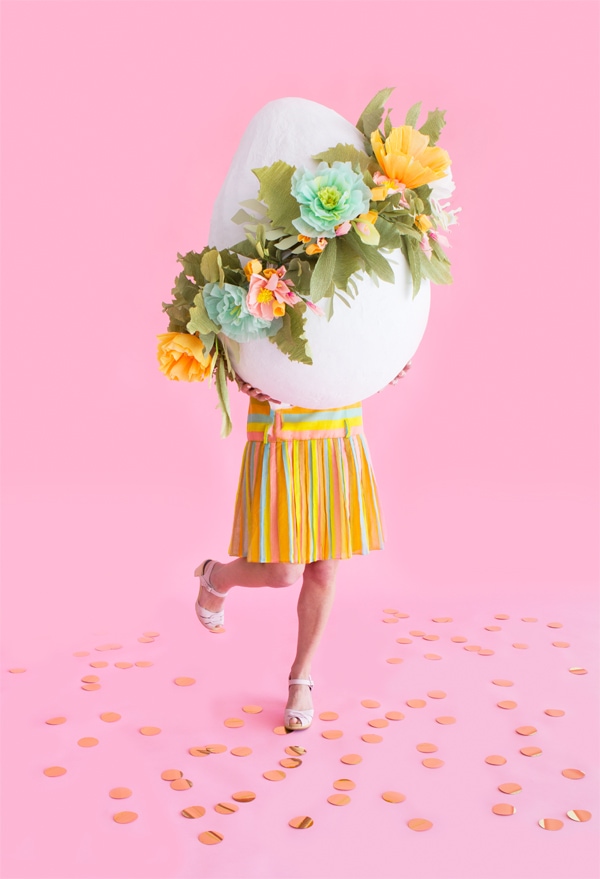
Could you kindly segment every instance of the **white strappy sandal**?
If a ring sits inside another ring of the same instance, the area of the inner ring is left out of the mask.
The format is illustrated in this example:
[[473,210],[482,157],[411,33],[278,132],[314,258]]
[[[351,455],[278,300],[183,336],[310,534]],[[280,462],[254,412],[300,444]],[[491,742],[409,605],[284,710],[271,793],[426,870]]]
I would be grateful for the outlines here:
[[[307,709],[303,710],[290,708],[285,708],[284,713],[284,725],[286,730],[291,731],[306,729],[312,724],[314,713],[314,709]],[[310,675],[308,679],[289,679],[288,686],[292,684],[306,684],[312,690],[314,683]],[[301,725],[289,725],[292,717],[298,718],[301,722]]]
[[[205,628],[214,633],[222,633],[225,631],[224,627],[224,611],[210,611],[200,605],[198,596],[195,605],[196,614],[199,620]],[[216,562],[212,560],[206,560],[198,566],[193,574],[199,578],[201,586],[211,593],[224,598],[228,593],[218,592],[209,582],[210,574]]]

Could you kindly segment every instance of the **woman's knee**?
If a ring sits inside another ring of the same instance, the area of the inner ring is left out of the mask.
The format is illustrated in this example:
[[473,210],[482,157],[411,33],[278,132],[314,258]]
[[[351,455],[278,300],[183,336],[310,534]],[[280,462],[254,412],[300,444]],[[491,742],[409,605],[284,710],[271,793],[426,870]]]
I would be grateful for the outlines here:
[[285,587],[293,585],[302,575],[305,567],[303,564],[281,563],[270,563],[265,565],[265,572],[267,575],[268,585],[272,587]]

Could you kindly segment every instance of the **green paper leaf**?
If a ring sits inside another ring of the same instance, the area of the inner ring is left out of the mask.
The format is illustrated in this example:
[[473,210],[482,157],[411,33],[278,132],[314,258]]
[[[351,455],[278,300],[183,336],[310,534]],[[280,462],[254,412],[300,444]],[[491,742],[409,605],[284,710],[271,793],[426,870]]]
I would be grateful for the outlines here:
[[406,114],[405,121],[405,125],[415,128],[420,114],[421,112],[422,102],[418,102],[410,107],[410,108]]
[[374,281],[378,278],[386,282],[394,283],[395,279],[394,271],[386,259],[375,247],[363,244],[353,230],[345,237],[348,245],[354,252],[360,256],[367,272]]
[[310,285],[313,268],[308,260],[303,260],[298,257],[294,257],[290,262],[285,275],[293,282],[295,291],[300,295],[310,296]]
[[337,245],[337,238],[330,238],[327,245],[324,250],[319,256],[312,274],[310,286],[310,298],[315,303],[324,297],[333,295],[334,289],[333,279],[336,261]]
[[225,438],[231,433],[232,425],[229,403],[229,394],[228,392],[225,359],[222,355],[218,357],[216,373],[216,385],[219,401],[219,405],[222,412],[222,418],[221,437]]
[[436,108],[436,111],[429,111],[427,119],[423,126],[418,130],[423,134],[429,136],[429,146],[432,146],[436,144],[439,138],[442,129],[446,124],[444,117],[446,111],[441,111]]
[[223,275],[219,252],[215,249],[211,249],[204,254],[201,261],[201,271],[207,283],[223,283],[222,276]]
[[406,255],[411,275],[413,286],[413,300],[419,291],[421,279],[421,250],[419,245],[413,238],[406,238]]
[[218,333],[220,329],[208,316],[205,305],[203,295],[203,291],[199,291],[194,300],[194,305],[190,310],[190,318],[187,327],[188,333],[193,334],[197,332],[201,334]]
[[275,247],[281,250],[292,248],[298,245],[298,236],[296,235],[294,236],[290,236],[283,238],[279,241],[275,243]]
[[370,139],[371,133],[377,129],[382,121],[384,109],[384,105],[393,91],[394,87],[381,90],[374,97],[363,111],[355,127],[365,136],[366,141],[370,143]]
[[292,221],[300,216],[300,209],[298,203],[291,194],[291,178],[296,168],[282,161],[278,161],[271,165],[252,170],[260,182],[259,198],[266,203],[268,216],[275,227],[280,227],[287,233],[291,235],[296,231],[292,225]]
[[370,161],[368,156],[364,152],[349,144],[338,143],[337,145],[311,157],[318,162],[324,161],[331,165],[334,161],[347,162],[351,162],[353,168],[358,165],[361,171],[365,171]]
[[234,244],[230,249],[235,253],[250,259],[258,257],[258,254],[254,243],[247,239]]
[[282,327],[274,336],[270,337],[270,341],[275,344],[291,361],[300,362],[308,365],[312,365],[309,346],[305,334],[305,318],[306,304],[299,303],[294,306],[286,306]]
[[359,255],[350,247],[346,241],[346,236],[340,236],[337,240],[337,249],[333,280],[336,291],[340,290],[351,295],[351,290],[349,290],[349,281],[351,276],[362,269],[362,261]]
[[204,281],[204,277],[201,270],[201,263],[204,256],[211,248],[207,246],[198,254],[194,251],[190,251],[184,256],[177,254],[178,261],[182,264],[185,274],[193,277],[197,284],[203,285]]

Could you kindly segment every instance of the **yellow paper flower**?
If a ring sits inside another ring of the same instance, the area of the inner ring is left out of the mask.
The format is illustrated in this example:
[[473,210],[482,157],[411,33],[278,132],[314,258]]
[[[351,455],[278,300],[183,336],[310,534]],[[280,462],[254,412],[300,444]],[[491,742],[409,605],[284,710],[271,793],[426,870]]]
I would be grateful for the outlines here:
[[250,280],[250,276],[253,274],[259,274],[262,269],[262,263],[256,259],[252,259],[245,265],[244,270],[245,275],[247,280]]
[[380,240],[380,235],[374,224],[378,217],[378,213],[374,211],[370,211],[366,213],[359,215],[353,223],[356,233],[363,242],[370,245],[377,245]]
[[384,142],[378,129],[371,134],[371,143],[378,162],[387,177],[401,182],[411,189],[445,176],[445,170],[452,164],[448,153],[441,148],[428,146],[429,136],[423,134],[411,126],[406,125],[394,128]]
[[201,340],[194,335],[186,333],[173,333],[157,335],[159,341],[158,354],[159,368],[169,379],[181,381],[202,381],[209,376],[211,359],[207,353]]
[[415,224],[420,231],[425,232],[433,225],[431,221],[427,215],[423,214],[418,214],[415,218]]

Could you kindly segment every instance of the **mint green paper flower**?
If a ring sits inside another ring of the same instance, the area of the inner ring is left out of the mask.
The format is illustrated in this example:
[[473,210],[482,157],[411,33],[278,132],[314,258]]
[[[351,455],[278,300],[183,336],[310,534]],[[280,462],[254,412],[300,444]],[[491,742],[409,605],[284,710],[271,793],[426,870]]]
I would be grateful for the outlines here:
[[306,168],[300,168],[295,171],[291,179],[291,193],[300,205],[301,216],[291,222],[301,234],[311,237],[321,237],[330,238],[335,236],[335,227],[368,211],[371,194],[360,173],[354,173],[350,162],[334,161],[331,167],[325,162],[321,162],[314,173]]
[[214,323],[220,326],[224,335],[238,342],[246,342],[274,335],[279,330],[283,323],[282,317],[270,321],[254,316],[249,312],[246,301],[247,291],[243,288],[226,282],[221,289],[216,281],[205,285],[203,293],[207,314]]

